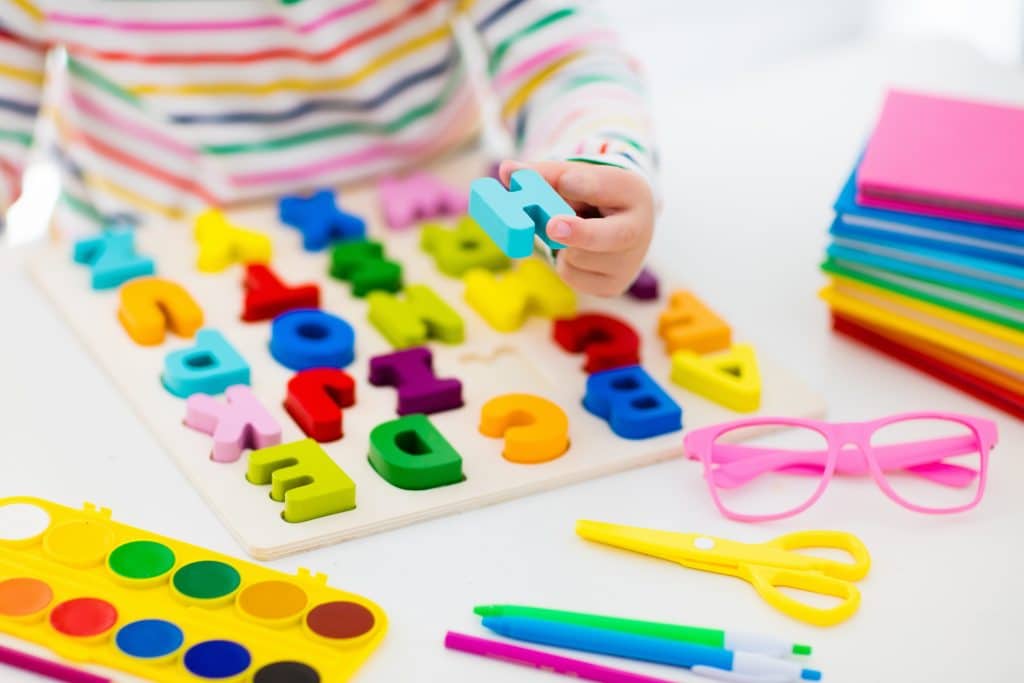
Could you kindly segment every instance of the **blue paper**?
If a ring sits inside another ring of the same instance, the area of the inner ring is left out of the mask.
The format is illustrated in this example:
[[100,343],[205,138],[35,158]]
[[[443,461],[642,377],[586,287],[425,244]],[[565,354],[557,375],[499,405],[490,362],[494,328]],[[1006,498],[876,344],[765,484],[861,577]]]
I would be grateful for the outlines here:
[[960,286],[1024,301],[1024,269],[1000,263],[954,254],[904,245],[858,242],[853,240],[839,239],[828,247],[827,252],[831,257],[852,262],[950,286]]
[[883,240],[889,243],[905,244],[1000,261],[1024,266],[1024,230],[1019,230],[864,207],[856,204],[856,169],[853,170],[834,205],[837,216],[832,228],[834,234],[866,241]]

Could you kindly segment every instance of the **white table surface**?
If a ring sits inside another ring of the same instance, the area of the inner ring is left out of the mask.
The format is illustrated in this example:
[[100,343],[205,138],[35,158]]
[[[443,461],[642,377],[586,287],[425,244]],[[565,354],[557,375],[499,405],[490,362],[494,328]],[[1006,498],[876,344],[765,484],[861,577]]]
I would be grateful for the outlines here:
[[[334,584],[377,600],[391,616],[391,631],[357,680],[362,682],[558,680],[548,675],[445,651],[441,644],[446,628],[482,634],[470,610],[478,602],[517,602],[779,634],[815,645],[814,663],[834,683],[881,681],[1019,681],[1022,676],[1016,648],[1024,631],[1024,428],[1020,422],[829,332],[825,306],[815,297],[832,201],[871,126],[886,84],[1024,102],[1024,71],[992,65],[956,44],[915,42],[862,45],[696,92],[675,84],[664,65],[654,76],[664,164],[665,207],[654,260],[676,270],[762,350],[785,362],[826,393],[832,419],[852,420],[917,409],[961,411],[994,418],[1001,428],[986,499],[974,512],[952,518],[921,516],[891,503],[870,480],[837,481],[815,508],[794,519],[759,526],[732,523],[716,515],[695,464],[678,460],[280,560],[271,564],[288,572],[305,565],[327,573]],[[31,494],[76,506],[86,499],[110,507],[121,521],[234,555],[241,551],[19,268],[21,250],[0,254],[0,495]],[[745,583],[587,544],[573,535],[574,520],[585,517],[755,541],[793,530],[834,527],[858,533],[874,555],[872,573],[861,583],[863,606],[852,620],[827,630],[807,626],[772,611]],[[678,680],[702,680],[677,670],[626,665]],[[0,680],[20,682],[35,679],[0,668]]]

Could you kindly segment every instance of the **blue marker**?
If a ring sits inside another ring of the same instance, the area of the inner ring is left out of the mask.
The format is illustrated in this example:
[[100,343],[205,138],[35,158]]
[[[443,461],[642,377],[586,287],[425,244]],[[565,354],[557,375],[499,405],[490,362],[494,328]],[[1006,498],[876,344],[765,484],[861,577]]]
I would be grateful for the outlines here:
[[513,639],[581,651],[689,668],[695,673],[717,678],[750,681],[766,680],[775,683],[800,680],[817,681],[822,678],[819,671],[804,668],[796,663],[753,653],[746,653],[697,644],[525,617],[484,617],[482,625],[499,634]]

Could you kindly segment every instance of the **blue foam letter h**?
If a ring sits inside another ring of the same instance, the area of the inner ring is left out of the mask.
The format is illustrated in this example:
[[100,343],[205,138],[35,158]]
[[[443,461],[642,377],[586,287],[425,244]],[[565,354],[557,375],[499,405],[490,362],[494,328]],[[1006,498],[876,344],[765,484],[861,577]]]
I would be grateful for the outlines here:
[[540,174],[531,169],[519,169],[512,174],[510,180],[510,190],[506,190],[497,179],[488,177],[475,179],[470,187],[469,213],[508,256],[518,258],[529,256],[533,251],[533,239],[535,233],[553,250],[561,249],[565,246],[547,237],[546,226],[551,217],[557,215],[576,215],[568,204],[544,179]]

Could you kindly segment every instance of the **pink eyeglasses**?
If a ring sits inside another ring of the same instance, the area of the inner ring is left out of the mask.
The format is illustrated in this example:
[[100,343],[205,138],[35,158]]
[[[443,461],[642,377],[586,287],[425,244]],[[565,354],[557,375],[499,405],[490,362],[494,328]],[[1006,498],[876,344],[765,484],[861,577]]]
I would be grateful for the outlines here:
[[738,521],[765,521],[786,518],[806,510],[820,498],[834,473],[856,476],[870,475],[889,498],[909,509],[928,514],[956,513],[976,507],[984,493],[989,453],[997,441],[997,426],[990,420],[949,413],[925,412],[901,414],[867,422],[831,423],[814,420],[763,417],[735,421],[695,430],[684,437],[684,448],[688,457],[703,462],[704,475],[716,505],[725,516]]

